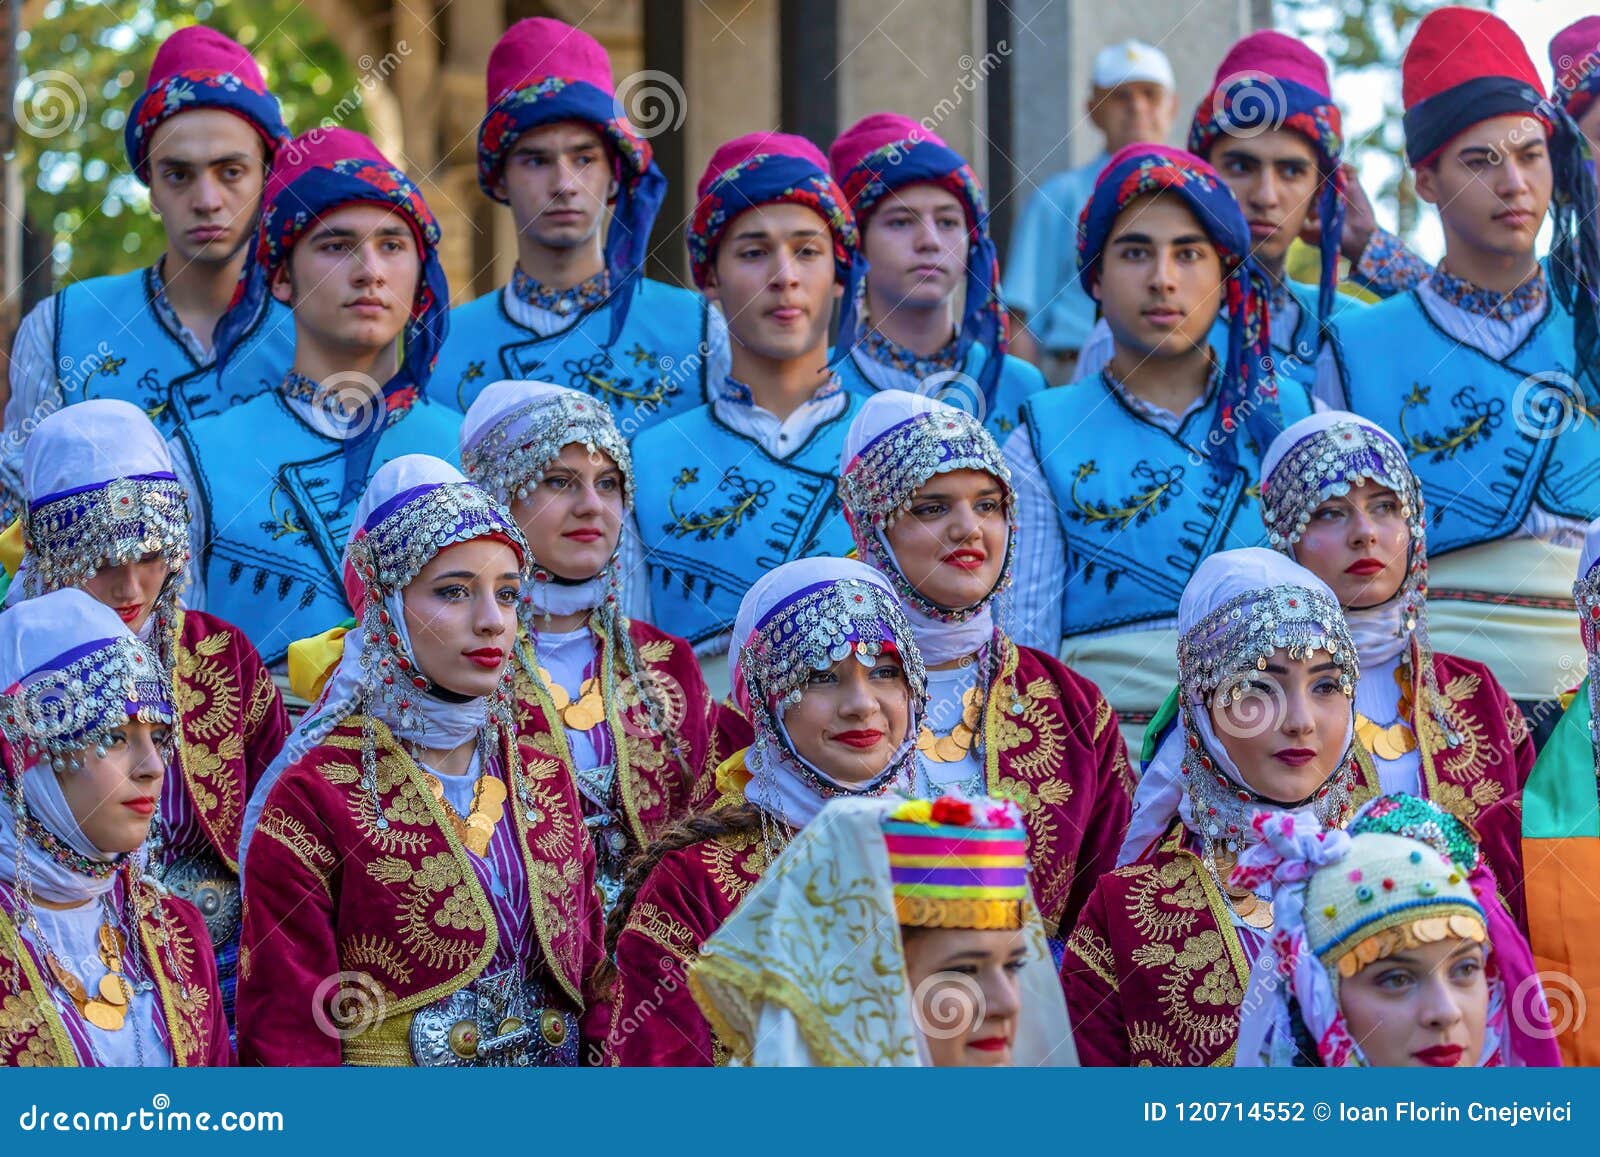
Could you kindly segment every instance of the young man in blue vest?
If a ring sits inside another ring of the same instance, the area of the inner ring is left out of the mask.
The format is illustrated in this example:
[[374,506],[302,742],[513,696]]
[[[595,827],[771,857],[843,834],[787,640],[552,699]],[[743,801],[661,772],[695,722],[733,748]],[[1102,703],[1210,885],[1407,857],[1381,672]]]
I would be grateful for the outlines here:
[[244,48],[212,29],[192,25],[173,34],[158,49],[144,90],[128,112],[124,137],[131,170],[149,189],[151,203],[166,233],[166,250],[152,267],[73,283],[40,304],[22,321],[13,348],[0,461],[0,486],[18,496],[23,448],[37,421],[66,405],[89,398],[115,398],[139,405],[167,435],[189,417],[210,413],[268,387],[286,369],[293,347],[285,309],[266,301],[247,325],[235,372],[223,387],[212,372],[214,330],[232,302],[256,226],[264,181],[275,152],[288,137],[276,98],[267,90],[255,62]]
[[[836,362],[845,389],[866,396],[886,388],[925,393],[972,413],[1000,438],[1016,428],[1024,400],[1046,384],[1038,368],[1006,353],[1005,311],[998,294],[998,262],[982,188],[965,160],[936,136],[907,117],[876,112],[846,130],[830,147],[829,158],[834,178],[848,196],[859,227],[866,265],[846,288],[837,348],[849,354]],[[963,295],[963,314],[956,315],[957,295]]]
[[1166,142],[1178,110],[1172,66],[1161,49],[1134,39],[1101,48],[1094,59],[1085,116],[1102,135],[1105,147],[1088,164],[1050,176],[1023,202],[1009,242],[1004,272],[1004,297],[1018,324],[1012,341],[1018,355],[1037,363],[1052,386],[1074,380],[1077,358],[1095,326],[1095,304],[1077,282],[1076,231],[1078,219],[1108,158],[1133,142]]
[[[1593,242],[1595,187],[1578,128],[1560,105],[1543,99],[1539,76],[1516,34],[1499,18],[1479,10],[1448,6],[1425,16],[1402,62],[1407,152],[1419,196],[1439,210],[1447,250],[1439,267],[1417,288],[1352,315],[1340,325],[1336,358],[1325,359],[1317,384],[1318,397],[1381,423],[1400,440],[1420,478],[1430,511],[1430,625],[1437,648],[1488,664],[1527,714],[1537,737],[1560,713],[1551,701],[1574,681],[1570,656],[1582,654],[1570,589],[1586,522],[1600,514],[1600,395],[1595,294],[1600,281]],[[1553,208],[1554,227],[1550,253],[1542,263],[1536,248],[1540,226]]]
[[[698,186],[698,204],[687,234],[694,280],[728,317],[732,365],[711,402],[643,431],[634,445],[637,492],[634,538],[643,548],[646,580],[629,583],[633,617],[666,624],[691,642],[703,659],[724,653],[741,598],[758,577],[785,562],[808,556],[844,555],[853,544],[837,498],[837,471],[846,431],[861,400],[843,389],[829,367],[828,331],[834,305],[859,256],[855,223],[843,193],[830,177],[825,159],[807,140],[781,133],[754,133],[718,148]],[[714,692],[726,688],[726,676],[715,661],[706,665]]]
[[[1215,551],[1265,543],[1265,528],[1254,488],[1261,456],[1283,426],[1311,413],[1309,393],[1292,381],[1274,384],[1268,360],[1267,281],[1250,257],[1250,231],[1234,197],[1211,166],[1188,153],[1155,145],[1133,145],[1116,155],[1102,173],[1080,224],[1079,261],[1084,288],[1097,300],[1115,341],[1106,370],[1069,387],[1036,393],[1024,408],[1025,424],[1004,444],[1019,504],[1012,635],[1020,642],[1053,652],[1104,690],[1136,751],[1141,731],[1176,683],[1176,614],[1183,587],[1201,561]],[[1224,304],[1228,307],[1229,338],[1218,350],[1211,334]]]
[[[271,389],[223,412],[183,424],[173,442],[175,465],[194,501],[193,546],[187,601],[242,627],[269,666],[281,665],[291,641],[320,632],[349,616],[341,561],[356,503],[376,468],[403,454],[424,453],[455,461],[460,415],[423,397],[448,321],[448,288],[437,258],[438,226],[416,187],[361,134],[335,127],[314,130],[285,144],[267,187],[254,262],[243,285],[245,302],[269,295],[291,309],[295,335],[293,363]],[[231,375],[234,334],[226,324],[218,336],[220,374]]]
[[478,138],[479,184],[489,197],[510,207],[517,233],[517,264],[510,284],[456,309],[435,376],[435,399],[464,412],[485,386],[500,379],[543,380],[589,393],[610,405],[625,436],[704,402],[708,365],[722,344],[706,302],[698,294],[641,276],[652,225],[667,187],[647,140],[637,134],[616,104],[609,58],[593,37],[556,19],[529,18],[512,25],[492,50],[487,71],[488,107]]

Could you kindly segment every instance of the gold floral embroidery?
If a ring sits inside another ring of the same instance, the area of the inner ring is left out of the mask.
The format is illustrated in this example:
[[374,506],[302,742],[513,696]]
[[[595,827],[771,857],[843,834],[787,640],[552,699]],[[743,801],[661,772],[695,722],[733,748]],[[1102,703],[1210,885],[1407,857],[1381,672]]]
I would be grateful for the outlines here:
[[1504,785],[1488,772],[1498,760],[1510,758],[1510,753],[1495,751],[1482,721],[1467,706],[1480,689],[1482,681],[1479,675],[1466,673],[1451,679],[1441,690],[1443,710],[1461,741],[1457,747],[1449,748],[1438,725],[1431,717],[1419,712],[1418,721],[1425,737],[1424,766],[1427,793],[1433,802],[1468,823],[1475,821],[1481,812],[1503,796]]
[[[398,888],[397,913],[404,947],[430,968],[464,971],[482,950],[485,921],[464,881],[457,857],[449,851],[425,856],[415,869],[399,858],[385,857],[368,863],[368,872],[379,881]],[[441,930],[448,928],[467,935],[452,935]]]
[[690,962],[699,955],[699,939],[692,931],[653,902],[636,903],[630,912],[626,930],[635,932],[661,947],[681,961]]
[[227,630],[216,630],[186,646],[180,629],[174,660],[173,704],[182,722],[179,755],[185,783],[209,831],[233,832],[241,817],[245,801],[242,780],[237,772],[243,755],[242,696],[234,668],[225,659],[233,638]]
[[331,873],[336,865],[335,853],[319,841],[299,819],[291,815],[280,806],[274,805],[264,811],[258,823],[257,836],[272,840],[284,847],[318,878],[325,892],[329,890]]
[[770,863],[767,852],[758,835],[753,833],[743,833],[706,841],[697,846],[697,852],[707,867],[723,898],[731,905],[737,904],[766,870]]
[[211,1025],[210,1004],[212,993],[208,988],[190,982],[196,973],[197,953],[195,941],[168,905],[168,900],[141,884],[134,891],[134,908],[142,914],[140,928],[148,960],[152,965],[165,1014],[166,1025],[175,1063],[181,1066],[203,1064],[209,1057]]
[[1080,961],[1114,991],[1119,987],[1115,969],[1115,959],[1109,943],[1097,930],[1081,922],[1066,941],[1065,954]]

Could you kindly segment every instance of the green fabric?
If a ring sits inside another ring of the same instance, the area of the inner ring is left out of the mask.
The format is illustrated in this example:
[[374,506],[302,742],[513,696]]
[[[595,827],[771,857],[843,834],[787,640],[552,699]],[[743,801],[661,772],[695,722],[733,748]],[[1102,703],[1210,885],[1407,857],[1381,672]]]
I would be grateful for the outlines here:
[[1178,715],[1180,707],[1179,688],[1175,686],[1158,709],[1147,726],[1143,736],[1140,755],[1141,768],[1147,765],[1153,759],[1158,741],[1168,726]]
[[1579,837],[1600,837],[1595,755],[1590,732],[1591,710],[1587,678],[1556,726],[1533,766],[1523,793],[1523,838],[1528,839],[1557,839]]

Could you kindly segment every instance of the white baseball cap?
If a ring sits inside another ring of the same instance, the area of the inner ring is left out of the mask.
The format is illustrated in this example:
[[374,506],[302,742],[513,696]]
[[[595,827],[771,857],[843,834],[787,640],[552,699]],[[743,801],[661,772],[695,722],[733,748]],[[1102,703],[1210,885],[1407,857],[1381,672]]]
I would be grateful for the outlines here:
[[1144,82],[1158,84],[1170,90],[1175,88],[1175,79],[1168,57],[1159,49],[1135,38],[1105,47],[1096,55],[1092,71],[1092,82],[1095,88],[1108,89],[1127,83]]

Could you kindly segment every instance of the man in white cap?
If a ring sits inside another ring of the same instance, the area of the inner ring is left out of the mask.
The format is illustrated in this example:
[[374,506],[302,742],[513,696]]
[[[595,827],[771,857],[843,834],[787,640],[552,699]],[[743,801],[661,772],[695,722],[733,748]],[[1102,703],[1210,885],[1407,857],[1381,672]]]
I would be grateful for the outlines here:
[[1165,143],[1178,111],[1173,72],[1167,57],[1159,49],[1137,40],[1129,40],[1103,48],[1095,58],[1086,110],[1089,119],[1102,134],[1104,146],[1099,155],[1081,167],[1056,174],[1038,186],[1023,208],[1011,237],[1003,277],[1005,299],[1017,322],[1011,351],[1036,362],[1052,385],[1070,381],[1078,351],[1092,332],[1096,307],[1077,282],[1076,235],[1078,216],[1108,158],[1126,145],[1143,141]]

